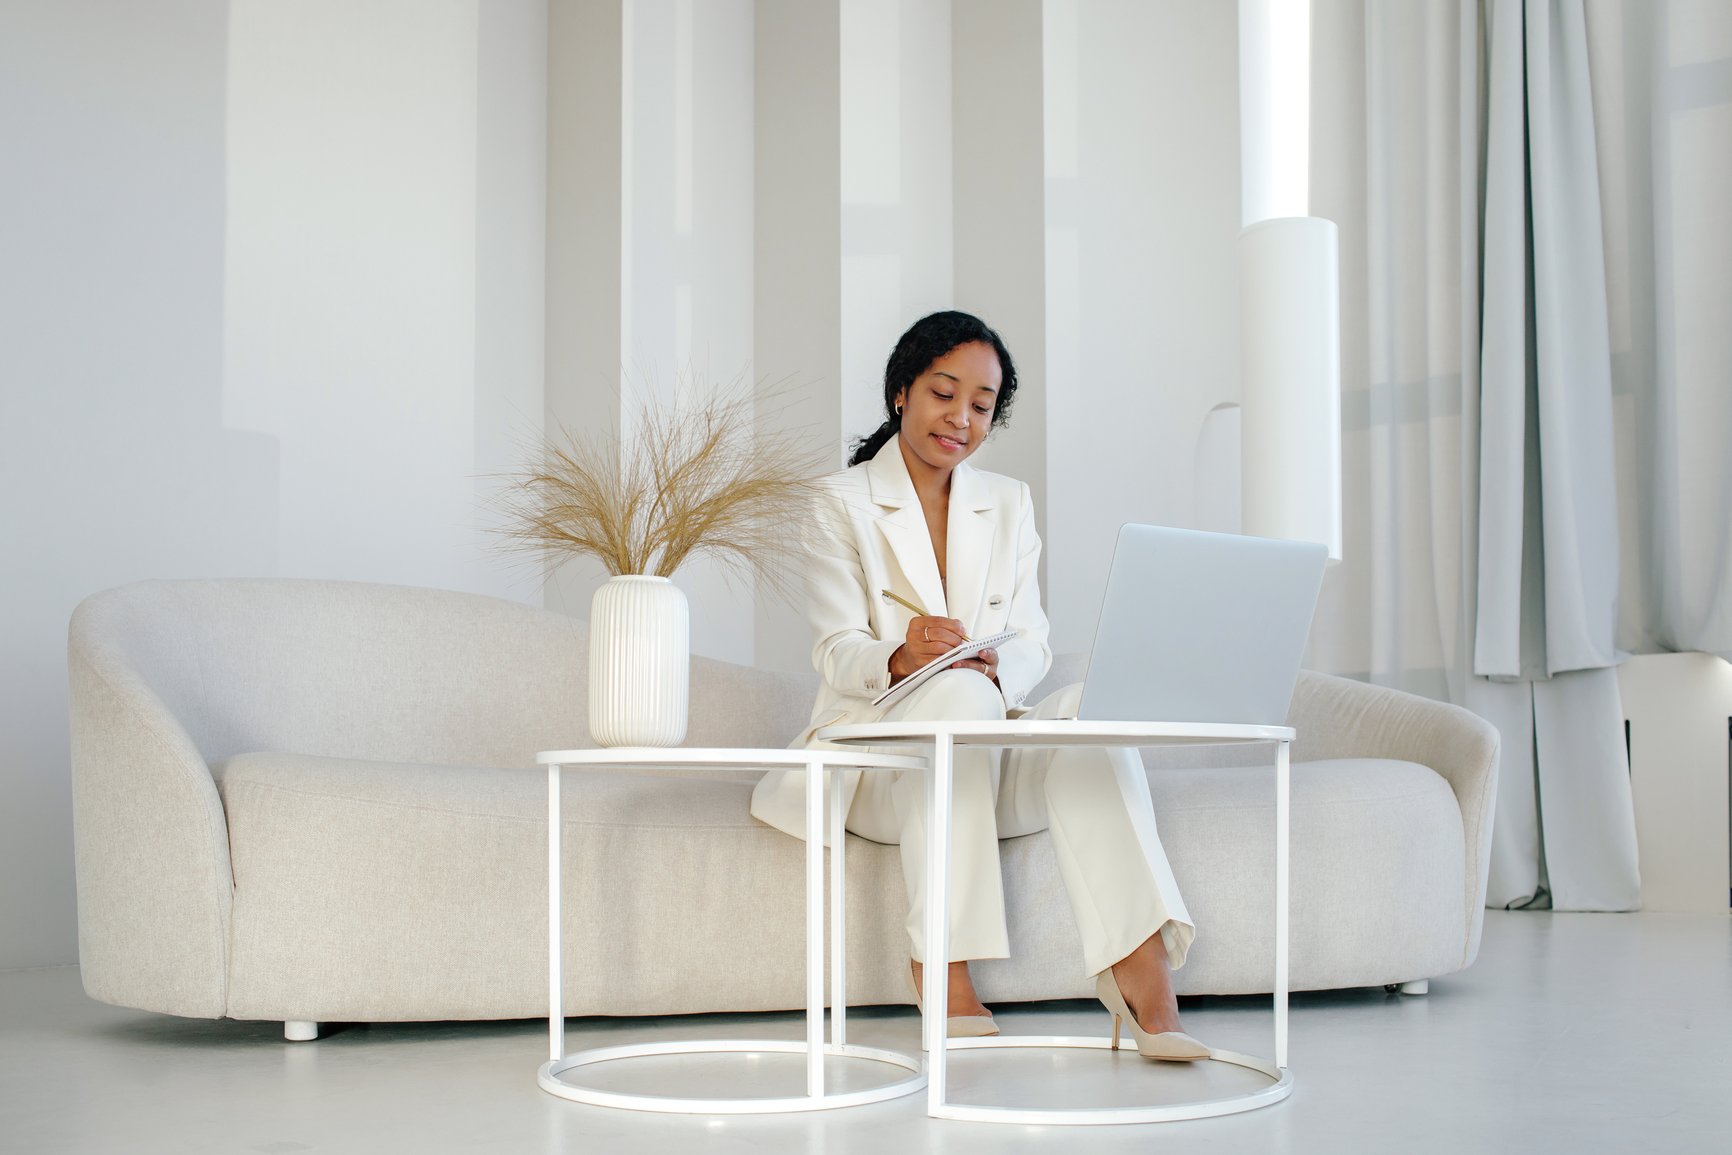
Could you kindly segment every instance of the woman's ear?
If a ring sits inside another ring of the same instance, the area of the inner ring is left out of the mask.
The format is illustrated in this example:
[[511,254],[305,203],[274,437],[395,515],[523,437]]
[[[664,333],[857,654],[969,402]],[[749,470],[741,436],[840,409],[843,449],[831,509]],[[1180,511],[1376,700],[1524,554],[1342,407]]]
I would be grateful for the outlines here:
[[893,408],[896,414],[900,417],[907,400],[908,387],[903,387],[896,395],[893,401]]

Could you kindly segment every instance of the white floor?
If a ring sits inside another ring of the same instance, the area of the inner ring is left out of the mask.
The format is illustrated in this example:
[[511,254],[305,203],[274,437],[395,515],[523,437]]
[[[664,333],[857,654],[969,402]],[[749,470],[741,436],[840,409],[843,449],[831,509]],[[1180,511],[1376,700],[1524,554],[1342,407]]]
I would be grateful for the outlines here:
[[[1079,1129],[937,1122],[925,1117],[923,1095],[863,1108],[793,1116],[710,1119],[613,1111],[560,1101],[536,1088],[535,1069],[545,1056],[544,1021],[348,1026],[314,1043],[284,1044],[278,1024],[184,1020],[102,1006],[84,997],[74,968],[0,973],[0,1150],[8,1153],[381,1152],[689,1151],[958,1152],[1064,1149],[1246,1152],[1732,1152],[1732,920],[1724,916],[1606,915],[1488,912],[1484,950],[1470,971],[1434,982],[1427,997],[1386,996],[1381,989],[1295,995],[1290,1058],[1297,1088],[1286,1102],[1236,1117],[1171,1124]],[[1204,1096],[1249,1078],[1237,1067],[1191,1068],[1093,1052],[1031,1052],[961,1056],[952,1061],[953,1096],[1042,1105]],[[798,1016],[705,1016],[656,1022],[572,1020],[571,1047],[700,1033],[796,1038],[803,1027]],[[1188,1030],[1214,1045],[1269,1055],[1266,999],[1195,999],[1182,1004]],[[715,1092],[739,1082],[741,1058],[618,1068],[606,1075],[613,1086],[672,1094]],[[998,1008],[1007,1031],[1104,1034],[1110,1022],[1097,1004],[1074,1002]],[[885,1007],[850,1016],[855,1041],[905,1048],[918,1046],[912,1012]],[[799,1093],[798,1060],[763,1059],[758,1093]]]

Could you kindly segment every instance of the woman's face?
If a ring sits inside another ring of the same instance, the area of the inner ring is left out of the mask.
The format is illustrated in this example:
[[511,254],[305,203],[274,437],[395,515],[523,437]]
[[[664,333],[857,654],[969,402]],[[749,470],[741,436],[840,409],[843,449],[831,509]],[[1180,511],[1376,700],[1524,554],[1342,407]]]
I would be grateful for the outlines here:
[[1002,369],[993,346],[982,341],[961,345],[935,360],[912,384],[896,395],[903,408],[900,435],[906,449],[931,469],[945,473],[979,449],[989,432],[1002,380]]

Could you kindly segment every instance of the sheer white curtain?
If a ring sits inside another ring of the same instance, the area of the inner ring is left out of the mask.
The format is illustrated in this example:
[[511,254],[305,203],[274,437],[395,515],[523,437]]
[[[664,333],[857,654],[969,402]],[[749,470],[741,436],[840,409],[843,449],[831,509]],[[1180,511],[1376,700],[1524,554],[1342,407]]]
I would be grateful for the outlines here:
[[1588,0],[1587,26],[1611,321],[1611,357],[1623,545],[1617,645],[1630,652],[1705,651],[1732,659],[1732,5],[1722,0],[1628,2]]
[[1724,447],[1732,442],[1726,187],[1732,187],[1732,5],[1583,3],[1579,0],[1441,0],[1420,4],[1317,0],[1314,9],[1313,211],[1342,225],[1344,468],[1348,557],[1328,579],[1310,659],[1315,665],[1457,702],[1493,720],[1504,737],[1488,904],[1624,910],[1640,904],[1634,829],[1614,668],[1623,649],[1727,649],[1732,483]]

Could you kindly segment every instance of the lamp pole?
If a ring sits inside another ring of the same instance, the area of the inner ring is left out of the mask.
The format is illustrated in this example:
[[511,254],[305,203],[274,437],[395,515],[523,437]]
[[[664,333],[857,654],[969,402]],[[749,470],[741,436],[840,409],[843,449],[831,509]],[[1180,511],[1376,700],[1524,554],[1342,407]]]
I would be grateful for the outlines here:
[[1342,558],[1338,232],[1333,222],[1308,216],[1310,33],[1310,0],[1239,0],[1242,185],[1242,229],[1238,243],[1241,316],[1241,530],[1250,535],[1322,542],[1334,562]]

